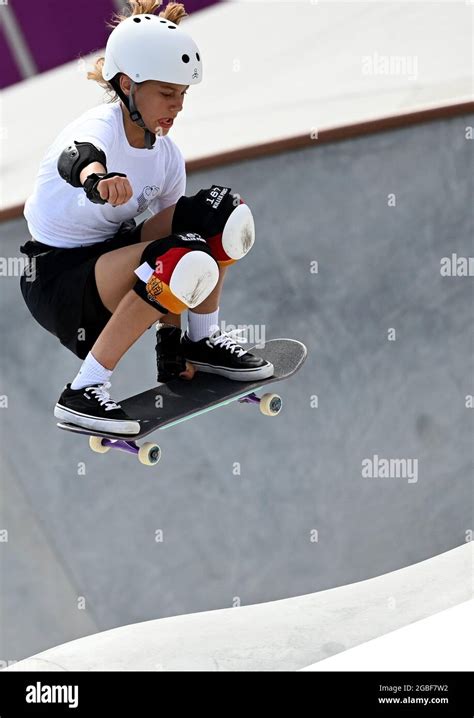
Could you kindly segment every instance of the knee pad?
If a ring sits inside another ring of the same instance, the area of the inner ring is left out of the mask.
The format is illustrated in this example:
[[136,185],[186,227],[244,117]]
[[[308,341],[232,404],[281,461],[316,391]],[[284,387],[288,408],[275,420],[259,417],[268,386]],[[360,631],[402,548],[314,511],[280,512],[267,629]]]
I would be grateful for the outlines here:
[[233,194],[230,188],[216,185],[202,190],[192,197],[181,197],[178,201],[175,208],[172,223],[172,232],[192,231],[197,232],[207,241],[214,258],[221,266],[231,264],[245,256],[251,248],[255,240],[255,226],[251,210],[243,201],[238,194]]
[[142,254],[139,267],[134,271],[138,278],[133,290],[150,305],[162,312],[179,314],[188,308],[193,308],[201,303],[212,292],[219,278],[219,269],[210,249],[203,238],[194,233],[176,234],[154,241],[147,245]]
[[248,205],[241,202],[232,212],[227,220],[223,229],[222,234],[218,234],[206,240],[214,258],[219,265],[226,266],[231,265],[243,257],[249,252],[255,241],[255,227],[252,213]]

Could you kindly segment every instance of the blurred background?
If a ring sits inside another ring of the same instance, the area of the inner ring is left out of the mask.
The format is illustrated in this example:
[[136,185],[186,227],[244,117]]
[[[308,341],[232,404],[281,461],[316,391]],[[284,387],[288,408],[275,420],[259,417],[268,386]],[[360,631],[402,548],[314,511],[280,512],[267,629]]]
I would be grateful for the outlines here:
[[[78,58],[83,55],[105,46],[109,32],[105,22],[111,18],[114,12],[122,12],[124,5],[123,0],[79,0],[79,2],[65,3],[61,0],[45,0],[39,3],[2,2],[2,21],[0,27],[0,51],[2,58],[2,68],[0,80],[0,88],[4,88]],[[186,10],[191,13],[213,4],[218,0],[190,0],[186,4]]]
[[[78,637],[130,623],[179,614],[270,601],[349,584],[403,568],[465,543],[472,527],[472,421],[473,278],[460,272],[452,258],[472,255],[473,207],[472,3],[459,2],[184,2],[190,16],[182,23],[203,51],[204,79],[189,95],[171,136],[187,158],[188,195],[218,182],[241,194],[254,213],[258,238],[250,255],[230,270],[221,307],[221,322],[264,329],[266,337],[293,336],[308,345],[309,357],[301,372],[279,388],[285,408],[276,419],[266,419],[249,406],[233,405],[155,435],[164,455],[155,469],[144,468],[128,454],[93,455],[85,439],[58,431],[51,411],[64,384],[76,374],[80,362],[32,319],[19,292],[20,246],[29,236],[22,212],[44,152],[65,124],[104,99],[103,91],[85,77],[106,42],[106,22],[121,3],[99,2],[25,4],[10,0],[0,4],[2,51],[0,125],[0,327],[2,342],[0,361],[0,659],[6,663]],[[114,373],[114,396],[121,398],[154,385],[155,377],[154,333],[150,330],[131,348]],[[418,459],[418,480],[362,477],[361,463],[374,456]],[[446,256],[454,270],[444,277],[439,269]]]

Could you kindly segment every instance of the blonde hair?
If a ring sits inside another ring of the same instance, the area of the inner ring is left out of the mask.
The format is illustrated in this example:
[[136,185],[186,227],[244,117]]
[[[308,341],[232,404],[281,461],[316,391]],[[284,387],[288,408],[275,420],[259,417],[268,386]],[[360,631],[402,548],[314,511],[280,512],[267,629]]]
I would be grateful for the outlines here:
[[[162,0],[131,0],[127,3],[130,7],[130,12],[127,14],[114,13],[112,20],[106,25],[113,29],[121,22],[131,16],[139,14],[152,14],[154,10],[162,5]],[[93,70],[87,72],[87,79],[96,81],[106,92],[107,102],[113,102],[118,101],[119,97],[110,83],[103,78],[102,69],[106,58],[100,57],[95,61]],[[162,12],[158,15],[178,25],[183,18],[187,16],[183,3],[170,2]]]

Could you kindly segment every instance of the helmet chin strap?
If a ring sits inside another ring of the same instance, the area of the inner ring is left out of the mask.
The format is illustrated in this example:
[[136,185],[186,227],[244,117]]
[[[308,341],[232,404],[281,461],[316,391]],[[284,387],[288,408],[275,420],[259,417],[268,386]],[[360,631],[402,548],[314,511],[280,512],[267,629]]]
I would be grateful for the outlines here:
[[131,85],[129,99],[129,110],[131,119],[142,128],[145,130],[145,147],[148,149],[152,149],[154,145],[156,137],[155,134],[151,133],[146,126],[143,120],[141,115],[136,106],[134,95],[136,85],[132,80]]
[[137,109],[134,96],[136,85],[132,80],[129,97],[124,93],[120,87],[119,76],[116,76],[109,81],[127,108],[129,112],[131,120],[145,130],[145,148],[152,149],[156,139],[156,135],[148,130],[139,111]]

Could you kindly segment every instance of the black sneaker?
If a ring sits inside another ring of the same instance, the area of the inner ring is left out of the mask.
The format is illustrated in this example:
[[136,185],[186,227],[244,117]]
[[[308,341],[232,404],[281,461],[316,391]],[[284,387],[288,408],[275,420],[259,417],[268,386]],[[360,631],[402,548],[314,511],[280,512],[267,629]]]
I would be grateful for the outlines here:
[[122,410],[120,406],[111,400],[108,391],[111,385],[109,381],[102,384],[94,384],[78,390],[72,390],[70,384],[66,385],[54,409],[54,416],[61,421],[74,424],[88,429],[121,434],[137,434],[140,430],[140,423],[133,420]]
[[269,362],[248,352],[235,341],[234,337],[239,330],[235,330],[231,332],[222,332],[218,328],[213,334],[196,342],[191,342],[186,331],[182,339],[182,347],[185,358],[195,366],[196,370],[203,372],[218,374],[237,381],[251,381],[264,379],[274,375],[274,366]]

